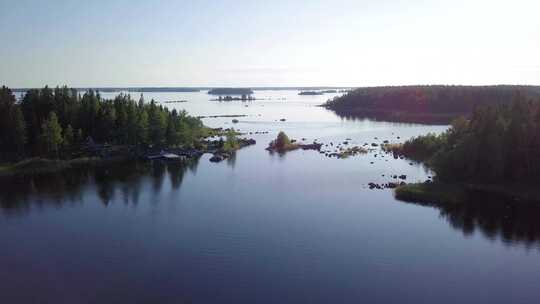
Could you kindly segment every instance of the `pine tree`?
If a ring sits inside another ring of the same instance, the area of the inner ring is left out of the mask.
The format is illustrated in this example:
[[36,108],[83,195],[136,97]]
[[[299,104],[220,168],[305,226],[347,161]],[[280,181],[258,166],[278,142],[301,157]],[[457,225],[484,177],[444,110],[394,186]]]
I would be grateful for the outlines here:
[[74,145],[75,138],[73,129],[71,125],[69,123],[68,126],[64,130],[63,141],[63,145],[68,148],[72,147],[73,143]]
[[21,110],[19,106],[17,106],[12,109],[11,114],[12,119],[13,135],[13,150],[16,154],[18,159],[25,155],[26,133],[26,127],[23,115]]
[[137,126],[137,131],[138,143],[144,144],[148,144],[149,143],[148,136],[148,130],[149,126],[148,115],[145,109],[143,108],[139,113],[138,117]]
[[161,107],[157,107],[153,99],[150,103],[148,112],[149,130],[149,135],[150,141],[154,144],[160,144],[164,142],[167,125],[166,116],[165,118],[165,113]]
[[57,115],[53,112],[50,112],[48,119],[45,120],[42,125],[42,137],[45,148],[47,153],[51,155],[59,156],[59,151],[63,141],[62,133],[62,129],[58,121]]
[[0,161],[5,160],[14,160],[22,158],[24,156],[26,139],[26,125],[20,107],[16,102],[15,97],[10,89],[4,86],[0,90]]

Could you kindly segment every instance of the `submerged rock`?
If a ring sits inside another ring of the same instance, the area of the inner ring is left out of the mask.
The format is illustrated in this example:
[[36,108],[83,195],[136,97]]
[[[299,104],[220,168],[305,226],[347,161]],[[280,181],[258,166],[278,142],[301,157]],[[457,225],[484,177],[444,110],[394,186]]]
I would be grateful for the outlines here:
[[254,145],[256,144],[256,140],[254,139],[239,139],[239,143],[240,147],[246,147],[244,146]]
[[398,184],[394,182],[388,182],[385,186],[387,187],[385,188],[393,189],[398,187]]
[[368,185],[370,189],[382,189],[382,186],[378,184],[372,182],[371,181]]
[[225,158],[220,154],[215,154],[210,158],[210,162],[217,162],[215,163],[223,161]]
[[299,147],[303,150],[315,150],[320,151],[322,144],[318,143],[314,143],[310,144],[299,144]]

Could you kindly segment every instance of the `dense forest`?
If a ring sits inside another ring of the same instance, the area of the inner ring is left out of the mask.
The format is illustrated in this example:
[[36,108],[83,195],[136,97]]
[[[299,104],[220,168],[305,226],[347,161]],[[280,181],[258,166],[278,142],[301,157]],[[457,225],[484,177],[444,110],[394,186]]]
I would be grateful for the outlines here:
[[186,146],[192,145],[207,131],[200,120],[190,116],[184,111],[169,110],[153,101],[145,102],[142,94],[138,101],[134,101],[129,95],[121,94],[112,99],[103,99],[97,91],[89,90],[81,96],[76,90],[65,87],[34,89],[28,90],[20,101],[17,101],[11,90],[4,86],[0,89],[0,161],[15,161],[28,157],[39,156],[59,158],[68,157],[69,153],[90,139],[94,142],[123,145]]
[[437,174],[438,179],[442,181],[459,182],[482,182],[495,183],[518,182],[532,182],[540,180],[540,104],[521,95],[516,97],[511,104],[500,104],[492,106],[479,107],[474,110],[469,119],[461,118],[456,119],[448,131],[440,135],[430,134],[411,139],[402,145],[401,149],[402,153],[418,159],[425,159]]
[[325,106],[340,115],[353,117],[357,116],[378,117],[388,120],[416,122],[448,122],[460,115],[469,115],[477,106],[487,106],[501,104],[508,104],[518,92],[529,98],[540,98],[540,86],[500,86],[407,86],[358,88],[344,95],[328,101]]

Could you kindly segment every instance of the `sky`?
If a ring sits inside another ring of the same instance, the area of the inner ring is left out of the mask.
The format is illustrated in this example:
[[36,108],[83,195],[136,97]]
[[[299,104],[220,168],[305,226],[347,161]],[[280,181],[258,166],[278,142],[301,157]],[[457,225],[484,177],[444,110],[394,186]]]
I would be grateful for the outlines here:
[[295,1],[204,1],[138,1],[0,0],[0,84],[15,88],[66,85],[76,87],[162,86],[360,86],[427,84],[540,84],[540,0],[483,0],[423,1],[417,0]]

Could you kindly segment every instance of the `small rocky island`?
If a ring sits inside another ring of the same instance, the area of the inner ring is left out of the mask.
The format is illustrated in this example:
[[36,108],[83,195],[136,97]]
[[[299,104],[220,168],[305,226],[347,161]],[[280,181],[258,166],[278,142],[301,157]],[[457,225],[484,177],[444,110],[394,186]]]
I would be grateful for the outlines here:
[[225,96],[219,95],[220,96],[216,99],[211,99],[211,101],[251,101],[256,100],[253,96],[249,95],[243,94],[239,97],[235,97],[228,95]]
[[222,137],[218,141],[214,141],[212,147],[213,147],[212,151],[213,155],[210,159],[211,162],[220,162],[226,159],[231,158],[236,151],[240,149],[251,145],[255,145],[256,141],[253,139],[237,138],[237,132],[231,129],[229,129],[225,135],[225,141]]
[[282,130],[278,135],[276,139],[270,142],[268,147],[265,149],[271,152],[275,152],[282,153],[299,149],[306,150],[315,150],[320,151],[322,144],[314,142],[311,144],[302,144],[298,143],[293,139],[291,140]]

